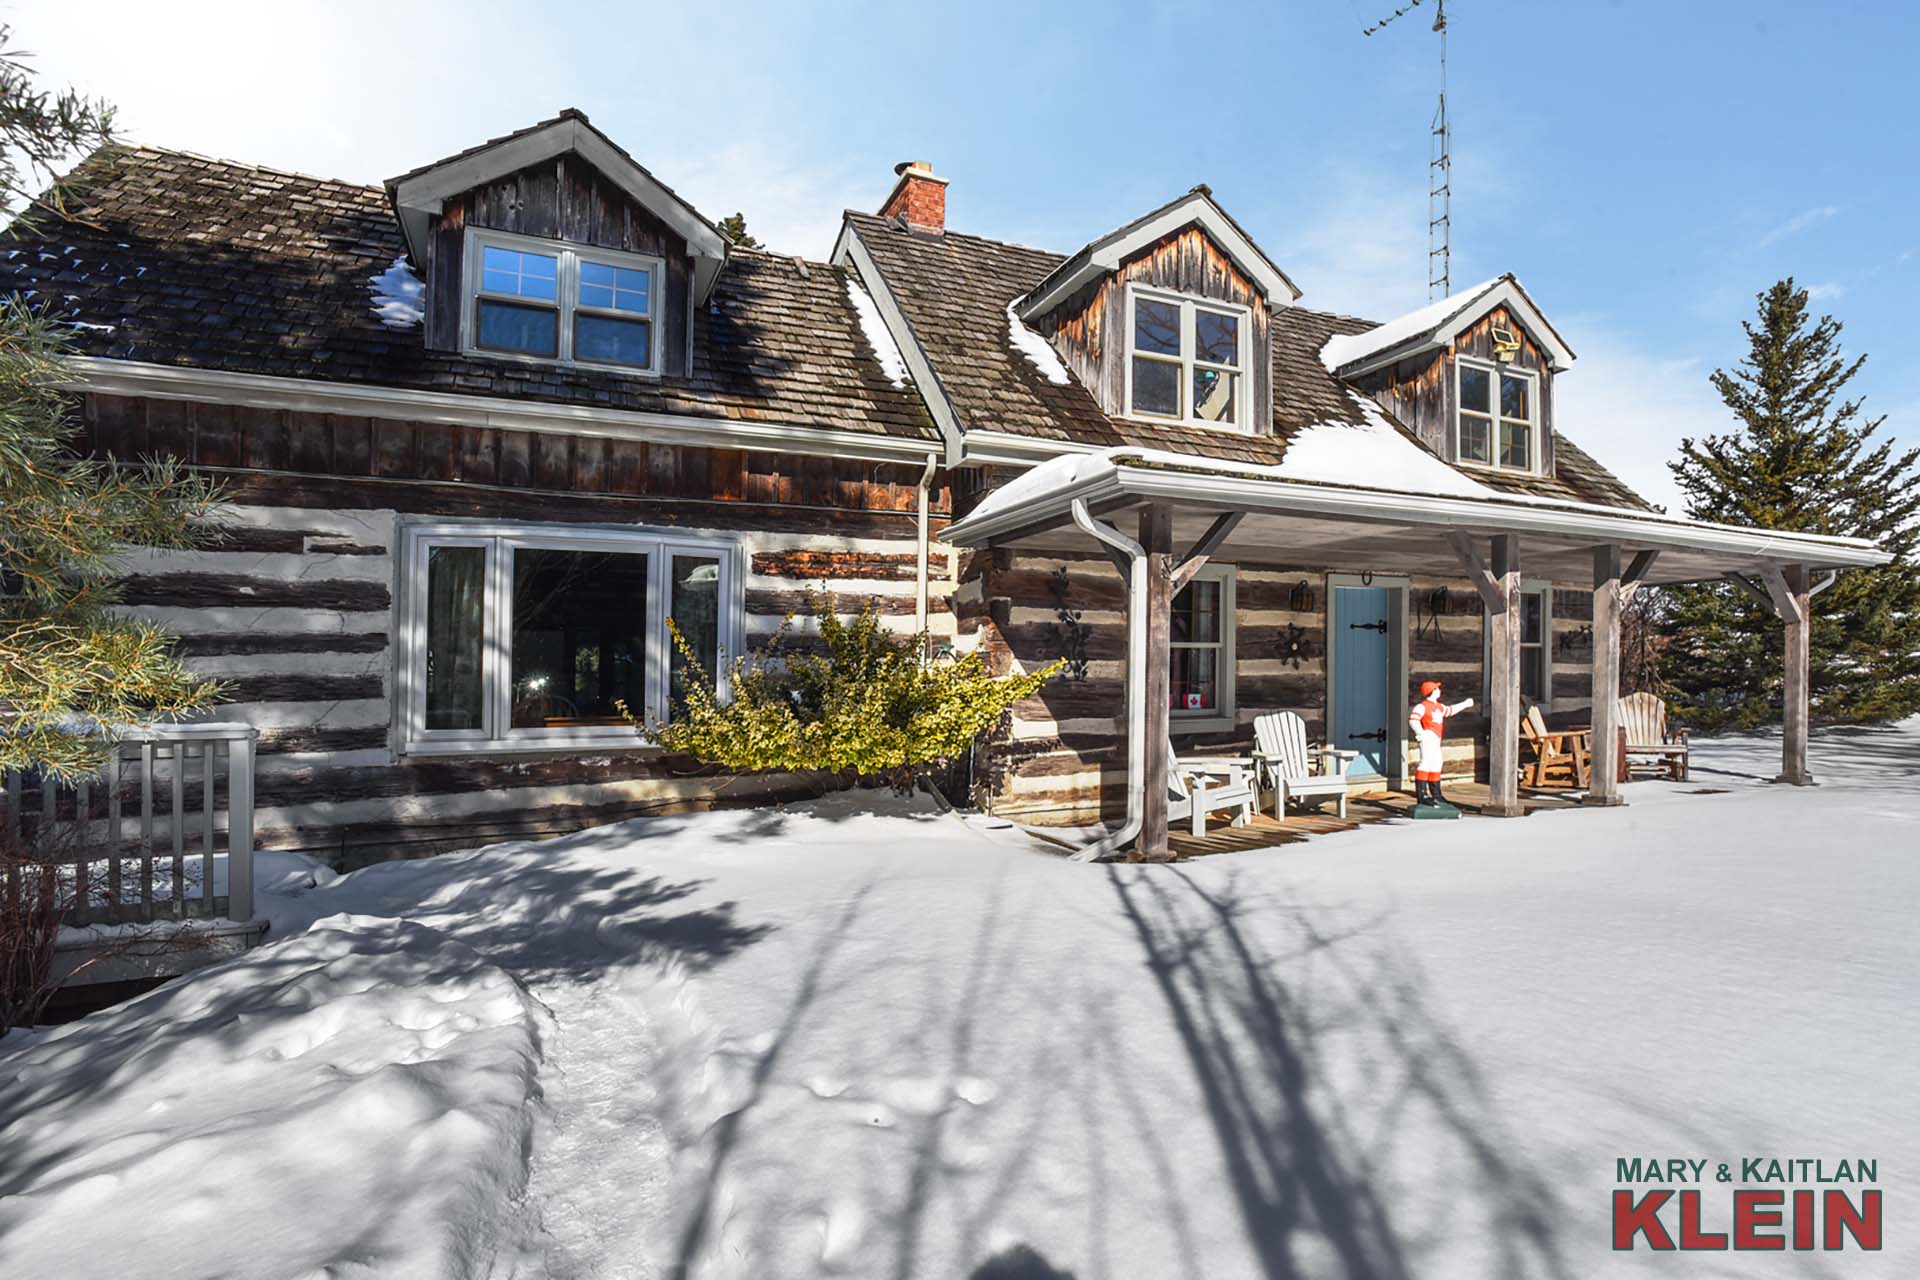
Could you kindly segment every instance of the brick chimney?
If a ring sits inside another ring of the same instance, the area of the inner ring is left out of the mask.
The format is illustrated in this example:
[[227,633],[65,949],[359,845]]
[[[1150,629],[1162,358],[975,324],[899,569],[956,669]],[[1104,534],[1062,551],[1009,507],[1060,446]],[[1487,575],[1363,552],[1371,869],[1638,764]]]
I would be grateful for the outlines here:
[[944,232],[945,212],[945,189],[949,180],[934,175],[930,163],[922,161],[904,162],[894,167],[900,178],[880,210],[880,217],[902,216],[908,225],[915,229],[938,234]]

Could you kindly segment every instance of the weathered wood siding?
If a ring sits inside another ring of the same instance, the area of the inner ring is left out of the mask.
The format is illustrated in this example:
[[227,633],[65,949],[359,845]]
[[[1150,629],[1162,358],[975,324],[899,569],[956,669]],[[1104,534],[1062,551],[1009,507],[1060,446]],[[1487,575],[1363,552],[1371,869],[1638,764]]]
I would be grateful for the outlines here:
[[[872,599],[890,628],[911,632],[915,609],[916,471],[900,466],[232,408],[90,395],[84,417],[87,437],[97,451],[122,458],[171,453],[214,475],[228,492],[217,541],[193,551],[132,551],[125,558],[124,606],[174,632],[191,667],[227,682],[227,701],[211,713],[260,728],[256,823],[261,848],[301,848],[348,864],[400,852],[436,851],[519,834],[558,832],[649,812],[807,793],[818,781],[794,777],[741,779],[649,748],[497,754],[480,758],[401,755],[394,706],[398,527],[404,517],[425,515],[668,526],[736,538],[744,551],[745,635],[750,645],[769,639],[792,611],[800,643],[814,629],[808,592],[826,592],[845,615]],[[951,549],[935,541],[930,558],[931,631],[942,640],[954,638]]]
[[1456,354],[1493,361],[1491,330],[1497,325],[1505,326],[1520,339],[1520,350],[1508,364],[1537,376],[1542,474],[1553,475],[1553,407],[1551,359],[1527,329],[1504,307],[1498,307],[1458,336],[1450,349],[1402,361],[1361,379],[1357,384],[1416,433],[1423,442],[1449,462],[1458,462],[1457,438],[1454,429],[1457,404]]
[[1131,282],[1246,306],[1252,312],[1247,344],[1252,433],[1270,434],[1272,413],[1270,314],[1260,292],[1198,226],[1189,226],[1167,236],[1122,263],[1118,270],[1072,297],[1040,321],[1039,331],[1048,337],[1085,386],[1093,389],[1105,413],[1118,416],[1125,414],[1126,339],[1125,286]]
[[661,328],[662,370],[671,373],[690,373],[690,314],[691,264],[686,241],[580,157],[565,154],[447,200],[430,230],[426,344],[433,349],[458,350],[462,307],[465,231],[470,226],[627,252],[659,256],[664,260],[666,279],[656,316]]

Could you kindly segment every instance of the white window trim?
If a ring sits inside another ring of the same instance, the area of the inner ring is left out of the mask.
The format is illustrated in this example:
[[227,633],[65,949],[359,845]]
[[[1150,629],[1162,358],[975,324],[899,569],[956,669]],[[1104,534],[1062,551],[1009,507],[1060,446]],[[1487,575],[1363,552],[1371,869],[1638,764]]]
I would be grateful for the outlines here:
[[[672,529],[449,520],[404,523],[401,527],[397,565],[395,706],[399,753],[417,755],[520,752],[582,747],[649,746],[630,725],[512,728],[509,643],[512,629],[512,550],[525,548],[648,553],[648,637],[644,655],[646,716],[664,719],[668,706],[670,636],[665,625],[673,555],[688,554],[714,558],[721,568],[718,588],[721,610],[714,675],[722,700],[729,696],[726,671],[744,644],[744,550],[737,540],[691,535]],[[480,729],[428,730],[425,725],[426,602],[428,548],[450,545],[486,548],[482,670],[484,718]]]
[[[1542,627],[1541,636],[1543,696],[1538,703],[1546,715],[1553,710],[1554,648],[1554,619],[1553,608],[1554,584],[1549,581],[1523,578],[1520,587],[1521,594],[1538,594],[1542,600]],[[1483,654],[1482,689],[1491,689],[1491,617],[1483,609]],[[1526,646],[1522,644],[1523,661]]]
[[1169,708],[1170,730],[1176,734],[1231,729],[1236,723],[1236,695],[1237,673],[1235,638],[1237,627],[1237,571],[1235,565],[1210,562],[1199,569],[1191,581],[1215,581],[1221,584],[1220,616],[1222,637],[1217,644],[1169,641],[1169,678],[1172,650],[1182,648],[1217,648],[1218,700],[1214,708],[1190,710]]
[[[1125,312],[1123,363],[1125,416],[1144,422],[1189,426],[1244,433],[1252,431],[1251,399],[1255,390],[1249,350],[1252,327],[1252,310],[1242,305],[1129,283],[1122,298]],[[1230,368],[1240,380],[1235,406],[1235,416],[1232,422],[1220,422],[1193,416],[1193,371],[1196,367],[1223,369],[1230,367],[1195,360],[1195,308],[1234,314],[1238,317],[1237,365]],[[1134,411],[1133,366],[1135,355],[1181,367],[1183,418]],[[1177,357],[1135,352],[1135,298],[1143,298],[1174,304],[1181,308],[1180,325],[1182,354]]]
[[[1539,474],[1545,450],[1541,434],[1541,380],[1536,372],[1477,358],[1459,357],[1455,359],[1454,380],[1454,437],[1455,459],[1462,466],[1514,474]],[[1461,372],[1468,366],[1488,372],[1492,378],[1489,453],[1489,461],[1483,462],[1467,458],[1461,446],[1464,406],[1461,389]],[[1500,425],[1502,421],[1515,422],[1520,420],[1501,417],[1499,379],[1503,376],[1524,378],[1532,384],[1528,398],[1529,454],[1527,467],[1517,469],[1500,463]]]
[[[466,232],[461,300],[460,343],[462,352],[470,356],[606,370],[655,379],[661,375],[663,345],[661,295],[666,285],[665,261],[660,257],[568,243],[470,226]],[[545,301],[516,296],[486,294],[482,291],[484,250],[486,246],[556,257],[556,301],[551,305],[557,316],[557,356],[549,357],[483,348],[477,345],[476,320],[478,301],[483,295],[513,305],[547,307]],[[579,359],[573,355],[574,317],[579,314],[649,322],[650,356],[646,365]],[[650,271],[647,314],[583,306],[578,302],[579,268],[582,258],[595,263]]]

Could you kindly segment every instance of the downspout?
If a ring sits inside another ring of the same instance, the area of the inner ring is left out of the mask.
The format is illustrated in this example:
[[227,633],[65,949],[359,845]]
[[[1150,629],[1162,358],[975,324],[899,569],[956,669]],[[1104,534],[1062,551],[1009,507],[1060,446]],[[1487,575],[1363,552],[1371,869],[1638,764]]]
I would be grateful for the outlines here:
[[923,637],[921,660],[926,661],[930,655],[930,642],[926,638],[929,623],[930,489],[939,455],[929,453],[918,486],[916,608],[916,635]]
[[1083,499],[1073,500],[1072,515],[1076,526],[1127,560],[1128,592],[1127,621],[1127,814],[1122,826],[1071,855],[1076,861],[1092,861],[1117,851],[1136,837],[1143,824],[1143,785],[1146,679],[1146,636],[1147,560],[1144,548],[1109,525],[1093,520]]

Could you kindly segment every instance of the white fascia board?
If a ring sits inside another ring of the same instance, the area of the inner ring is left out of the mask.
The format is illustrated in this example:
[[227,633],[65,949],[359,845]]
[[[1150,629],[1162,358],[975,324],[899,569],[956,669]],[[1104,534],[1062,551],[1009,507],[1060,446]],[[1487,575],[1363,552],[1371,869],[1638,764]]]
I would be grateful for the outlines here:
[[1677,549],[1826,567],[1872,567],[1890,562],[1892,555],[1864,539],[1766,531],[1569,505],[1535,505],[1357,489],[1122,465],[1039,495],[1015,508],[951,524],[942,537],[951,544],[972,546],[1069,520],[1074,499],[1094,507],[1134,499],[1184,503],[1217,509],[1351,519],[1358,522],[1425,526],[1474,532],[1529,533],[1565,541]]
[[830,430],[807,425],[556,404],[178,367],[93,357],[68,357],[63,362],[81,376],[67,384],[71,389],[117,395],[193,401],[560,434],[921,464],[942,452],[943,442]]
[[1522,324],[1549,354],[1551,371],[1562,372],[1571,366],[1576,357],[1515,279],[1509,276],[1470,300],[1433,330],[1339,366],[1334,372],[1342,378],[1355,378],[1426,351],[1442,349],[1450,345],[1459,332],[1478,322],[1493,310],[1503,305],[1517,314]]
[[844,269],[851,267],[872,300],[900,352],[920,396],[941,433],[945,448],[945,464],[956,465],[961,459],[965,429],[917,337],[859,234],[850,224],[844,224],[830,257],[830,264]]
[[695,260],[694,291],[698,300],[704,301],[726,257],[726,241],[712,225],[594,130],[575,119],[560,119],[547,127],[437,167],[395,185],[392,196],[417,264],[424,265],[424,237],[430,215],[440,212],[446,198],[568,152],[577,153],[685,239]]
[[965,434],[960,462],[1002,465],[1034,465],[1065,454],[1088,453],[1108,446],[1075,441],[1054,440],[989,430],[973,429]]
[[1031,294],[1017,301],[1014,309],[1023,321],[1043,314],[1094,279],[1114,272],[1127,257],[1189,223],[1198,224],[1255,283],[1274,309],[1291,306],[1300,296],[1273,264],[1201,193],[1195,192],[1161,212],[1157,217],[1113,238],[1094,251],[1077,271],[1057,281],[1042,294]]

